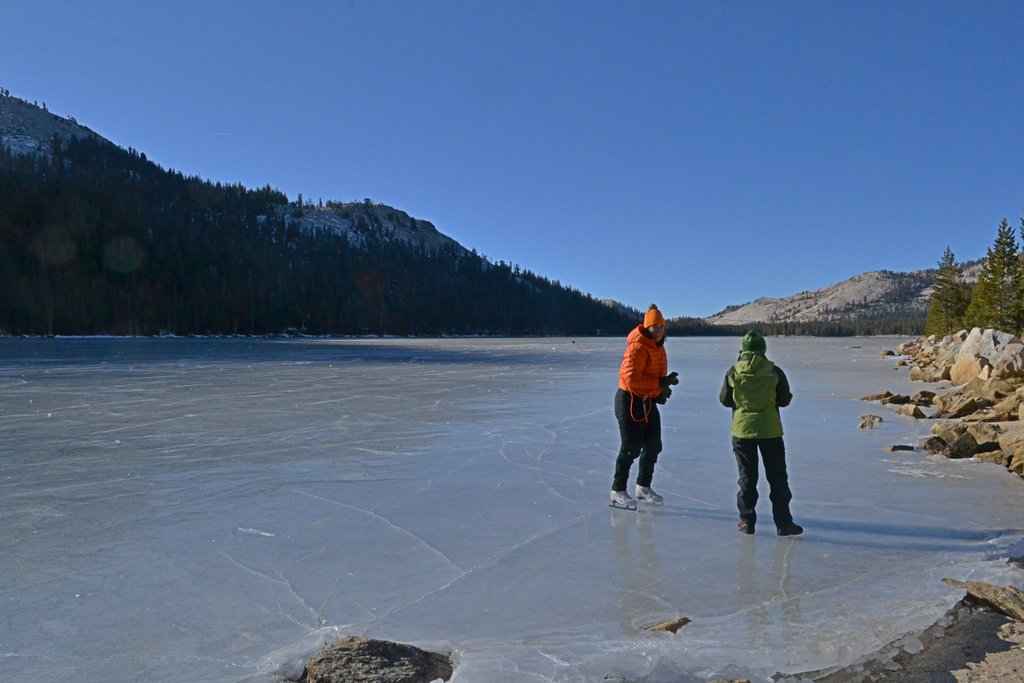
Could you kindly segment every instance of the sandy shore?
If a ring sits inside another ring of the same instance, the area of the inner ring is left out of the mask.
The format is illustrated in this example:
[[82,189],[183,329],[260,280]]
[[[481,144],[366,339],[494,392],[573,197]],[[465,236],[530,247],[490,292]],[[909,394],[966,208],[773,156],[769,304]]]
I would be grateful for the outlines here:
[[[909,652],[906,638],[894,643],[866,662],[836,671],[805,675],[804,680],[810,679],[818,683],[1006,683],[1013,681],[1024,681],[1024,624],[986,608],[961,603],[942,620],[930,628],[918,640],[910,639]],[[920,641],[919,652],[916,640]]]

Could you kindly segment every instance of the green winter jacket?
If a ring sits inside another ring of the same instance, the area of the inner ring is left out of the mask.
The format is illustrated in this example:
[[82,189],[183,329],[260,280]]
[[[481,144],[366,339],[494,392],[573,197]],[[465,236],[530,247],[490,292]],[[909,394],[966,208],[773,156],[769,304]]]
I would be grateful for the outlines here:
[[782,370],[766,359],[763,353],[743,352],[736,363],[727,371],[719,397],[722,404],[733,409],[731,433],[734,437],[748,439],[767,439],[780,437],[784,434],[778,408],[788,406],[792,399],[788,381]]

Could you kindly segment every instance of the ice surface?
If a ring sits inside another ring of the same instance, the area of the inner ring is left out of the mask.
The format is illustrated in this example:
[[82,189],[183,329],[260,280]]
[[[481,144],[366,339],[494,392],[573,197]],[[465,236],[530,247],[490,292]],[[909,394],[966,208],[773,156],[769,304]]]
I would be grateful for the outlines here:
[[[618,437],[611,409],[623,339],[452,340],[0,339],[0,680],[267,681],[300,672],[304,658],[342,634],[378,637],[454,652],[457,681],[698,681],[725,674],[760,679],[851,663],[891,642],[913,651],[918,635],[961,597],[941,577],[1022,584],[1021,572],[1003,560],[1024,550],[1024,483],[998,466],[881,450],[894,443],[918,443],[929,426],[856,398],[883,389],[905,392],[919,389],[878,350],[895,347],[899,339],[769,339],[769,355],[787,371],[796,397],[784,415],[796,520],[808,529],[802,538],[777,538],[771,527],[766,490],[759,508],[763,521],[753,538],[735,532],[736,469],[728,444],[729,412],[716,403],[722,375],[735,356],[738,339],[669,339],[669,363],[683,378],[663,413],[665,447],[653,480],[666,505],[629,512],[606,507]],[[642,628],[682,614],[694,621],[674,635],[649,633]],[[874,431],[857,430],[858,417],[870,411],[886,418]]]

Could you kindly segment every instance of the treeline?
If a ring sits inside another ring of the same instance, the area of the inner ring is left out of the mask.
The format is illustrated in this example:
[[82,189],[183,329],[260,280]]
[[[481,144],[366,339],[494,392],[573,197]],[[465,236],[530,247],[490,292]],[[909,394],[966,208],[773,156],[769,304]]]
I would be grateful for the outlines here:
[[269,186],[256,190],[210,182],[158,167],[141,154],[97,139],[74,138],[65,144],[54,138],[46,155],[18,155],[0,146],[0,334],[257,335],[295,331],[313,335],[471,335],[625,335],[638,317],[510,264],[497,264],[455,245],[432,250],[368,232],[363,243],[354,246],[344,235],[301,231],[286,197]]
[[[1024,256],[1018,243],[1016,232],[1004,218],[999,225],[994,243],[987,251],[981,266],[976,283],[972,286],[964,281],[962,264],[958,263],[952,250],[948,246],[939,262],[931,301],[928,311],[925,333],[941,336],[972,327],[994,328],[1019,335],[1024,329]],[[1021,221],[1021,235],[1024,240],[1024,217]]]
[[745,325],[713,325],[697,318],[679,318],[666,321],[668,333],[673,336],[742,336],[752,328],[766,335],[779,336],[812,336],[833,337],[879,335],[900,335],[913,336],[922,334],[925,326],[926,316],[925,311],[907,310],[868,313],[856,319],[835,321],[773,322],[758,322]]

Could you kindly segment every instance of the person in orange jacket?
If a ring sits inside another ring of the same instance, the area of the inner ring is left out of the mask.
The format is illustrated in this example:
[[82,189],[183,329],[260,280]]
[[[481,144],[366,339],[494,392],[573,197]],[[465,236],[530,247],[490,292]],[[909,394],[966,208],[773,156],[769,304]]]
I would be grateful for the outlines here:
[[639,458],[639,467],[635,491],[637,499],[646,503],[661,504],[664,499],[651,488],[654,468],[662,448],[660,414],[657,405],[664,404],[671,395],[671,386],[678,384],[678,372],[668,373],[668,363],[665,348],[665,319],[655,304],[651,304],[642,323],[629,334],[619,373],[619,385],[614,398],[614,411],[619,427],[621,446],[617,457],[610,496],[612,507],[636,509],[636,502],[626,490],[632,463]]

